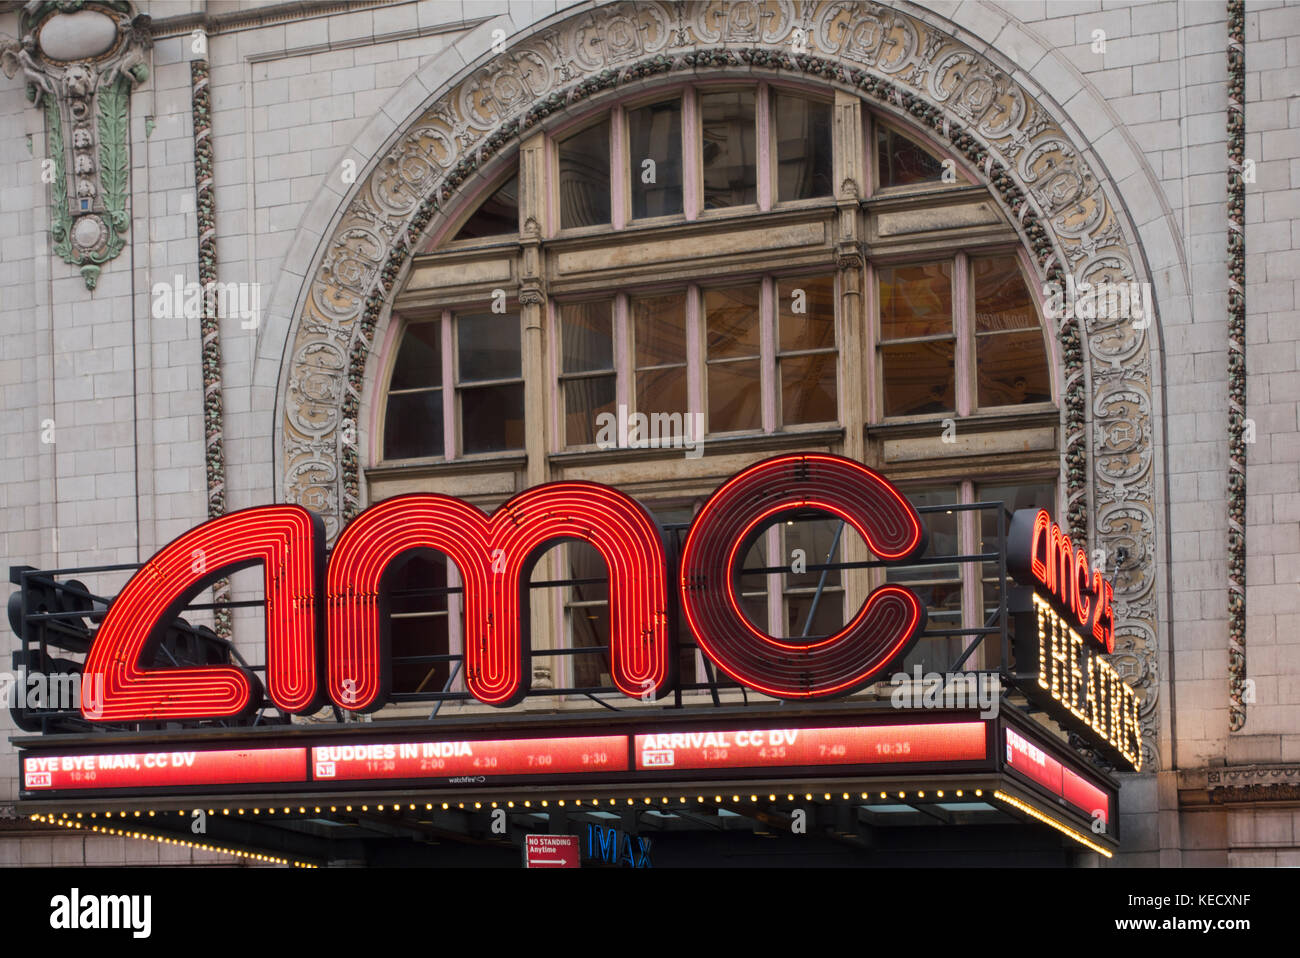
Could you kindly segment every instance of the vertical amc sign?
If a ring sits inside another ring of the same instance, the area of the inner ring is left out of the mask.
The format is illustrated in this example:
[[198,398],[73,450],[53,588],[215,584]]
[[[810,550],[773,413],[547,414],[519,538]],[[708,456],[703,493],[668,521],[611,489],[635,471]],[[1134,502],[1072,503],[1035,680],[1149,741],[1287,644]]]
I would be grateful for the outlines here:
[[[658,698],[670,689],[674,655],[667,622],[669,574],[662,537],[647,511],[616,489],[590,482],[554,482],[524,491],[489,515],[461,500],[437,494],[399,495],[368,508],[345,528],[325,565],[323,525],[317,517],[295,505],[256,507],[211,520],[173,541],[136,573],[109,609],[85,662],[84,673],[104,675],[101,703],[82,702],[86,718],[111,722],[231,717],[256,709],[263,698],[252,673],[234,666],[146,670],[167,625],[204,586],[238,568],[263,565],[266,601],[266,696],[284,713],[314,712],[326,699],[350,711],[375,711],[387,702],[391,669],[386,573],[400,556],[414,549],[434,549],[454,560],[465,584],[465,679],[471,695],[485,703],[506,708],[529,692],[529,572],[539,556],[560,539],[588,541],[604,559],[609,575],[611,676],[616,687],[631,698]],[[875,554],[886,561],[903,561],[925,550],[926,533],[915,510],[892,484],[865,466],[837,456],[807,454],[776,457],[746,468],[713,493],[696,518],[684,543],[677,586],[685,619],[701,649],[722,671],[749,687],[778,698],[805,699],[845,695],[866,685],[911,644],[925,623],[925,608],[912,591],[897,585],[880,586],[838,633],[798,644],[771,636],[751,625],[739,606],[738,568],[745,551],[763,529],[789,515],[814,510],[837,516],[856,530]]]

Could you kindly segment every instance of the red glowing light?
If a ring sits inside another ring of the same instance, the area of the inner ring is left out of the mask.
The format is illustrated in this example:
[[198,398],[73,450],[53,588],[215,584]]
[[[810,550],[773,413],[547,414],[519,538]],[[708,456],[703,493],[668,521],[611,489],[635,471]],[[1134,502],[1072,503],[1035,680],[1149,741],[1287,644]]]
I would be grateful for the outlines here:
[[[610,603],[610,670],[613,684],[626,695],[649,700],[667,690],[672,659],[666,619],[668,576],[663,542],[650,516],[633,500],[610,487],[588,482],[556,482],[522,492],[489,516],[462,500],[435,494],[402,495],[370,507],[344,529],[326,568],[323,556],[323,525],[301,506],[261,506],[212,520],[176,539],[136,574],[113,604],[86,660],[82,713],[101,722],[236,717],[256,706],[255,677],[235,666],[170,669],[146,668],[166,626],[204,585],[239,568],[263,562],[265,573],[268,695],[281,711],[302,714],[322,701],[317,648],[325,647],[325,689],[335,704],[352,711],[375,711],[387,701],[390,661],[385,575],[395,558],[412,549],[436,549],[455,563],[465,586],[465,684],[476,699],[499,707],[514,704],[527,693],[531,676],[527,572],[538,557],[558,539],[588,540],[608,566]],[[924,608],[914,593],[896,584],[878,587],[841,632],[805,643],[778,640],[751,626],[740,609],[733,577],[741,551],[764,524],[806,509],[829,512],[853,526],[876,554],[891,562],[922,552],[925,528],[903,495],[877,473],[850,460],[828,455],[791,455],[756,464],[734,477],[712,496],[689,531],[680,570],[683,608],[701,648],[724,672],[759,691],[788,699],[843,695],[866,684],[908,646],[924,623]]]
[[1105,792],[1044,751],[1033,742],[1010,728],[1006,728],[1006,762],[1007,766],[1042,786],[1054,795],[1067,801],[1086,816],[1099,818],[1103,823],[1108,823],[1110,814],[1110,800]]
[[465,683],[476,699],[497,706],[513,705],[527,693],[532,669],[527,668],[529,612],[526,574],[535,559],[558,539],[585,539],[602,555],[609,573],[611,677],[616,687],[631,697],[657,697],[665,690],[669,675],[670,652],[666,619],[667,589],[663,543],[652,520],[638,503],[612,488],[588,482],[556,482],[530,489],[511,499],[489,517],[461,500],[434,494],[406,494],[374,505],[357,517],[340,536],[327,571],[328,689],[336,705],[356,711],[374,710],[385,702],[388,677],[388,618],[379,607],[382,577],[393,559],[409,549],[428,548],[443,552],[455,563],[465,584]]
[[986,724],[980,721],[965,722],[820,728],[784,728],[715,730],[636,734],[635,739],[637,771],[778,767],[786,766],[875,765],[983,760],[987,757]]
[[160,752],[124,752],[50,756],[28,756],[23,758],[24,788],[33,791],[90,790],[275,783],[303,783],[307,781],[307,748],[285,747]]
[[1103,578],[1100,570],[1090,570],[1087,553],[1082,547],[1077,548],[1045,510],[1019,510],[1014,514],[1009,532],[1007,561],[1009,570],[1027,584],[1042,586],[1046,594],[1064,615],[1075,621],[1085,637],[1091,635],[1099,646],[1110,652],[1114,650],[1113,586]]
[[741,610],[736,585],[737,559],[764,525],[803,509],[830,512],[854,527],[875,554],[886,560],[902,560],[924,550],[926,533],[915,510],[894,486],[874,471],[851,460],[829,455],[787,455],[763,461],[742,471],[714,493],[694,521],[682,552],[680,585],[683,611],[701,650],[728,675],[758,691],[781,698],[812,698],[846,694],[869,683],[892,659],[904,652],[924,623],[925,608],[913,591],[893,584],[875,589],[855,616],[836,634],[805,643],[782,641],[754,627]]
[[392,779],[433,779],[466,776],[478,777],[569,774],[628,770],[627,735],[608,735],[559,738],[378,743],[357,745],[317,746],[312,749],[313,779],[317,781],[342,781]]
[[321,520],[297,505],[277,505],[242,510],[209,521],[172,541],[132,577],[110,608],[86,658],[83,670],[82,715],[100,721],[151,720],[230,717],[244,714],[258,705],[252,673],[235,666],[144,668],[141,663],[156,650],[166,628],[197,591],[219,577],[260,562],[265,570],[267,665],[267,692],[277,707],[289,713],[314,711],[319,701],[317,649],[317,574],[323,530]]

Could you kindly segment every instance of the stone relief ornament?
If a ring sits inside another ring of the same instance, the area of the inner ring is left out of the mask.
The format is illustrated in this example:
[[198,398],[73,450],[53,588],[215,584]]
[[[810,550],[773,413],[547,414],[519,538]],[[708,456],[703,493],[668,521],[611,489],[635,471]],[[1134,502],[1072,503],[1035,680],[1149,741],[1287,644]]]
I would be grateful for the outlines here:
[[[1015,81],[1013,68],[994,51],[975,50],[949,34],[940,18],[905,4],[808,0],[677,2],[607,2],[567,16],[559,13],[501,52],[486,56],[463,80],[440,91],[405,126],[405,131],[356,186],[315,264],[286,344],[279,421],[282,455],[278,473],[286,500],[324,511],[330,536],[364,505],[356,445],[338,441],[346,422],[358,422],[366,364],[379,324],[416,251],[454,206],[457,192],[481,167],[549,118],[659,77],[668,82],[707,73],[794,80],[844,90],[945,144],[991,193],[1030,251],[1041,284],[1143,281],[1132,225],[1053,111]],[[1065,515],[1072,536],[1115,557],[1124,543],[1117,596],[1129,611],[1125,637],[1130,679],[1143,697],[1144,767],[1156,769],[1157,634],[1154,607],[1147,599],[1156,581],[1148,323],[1066,318],[1054,320],[1064,367],[1063,410]]]
[[129,2],[68,0],[33,2],[23,6],[20,16],[21,39],[0,36],[0,66],[11,79],[20,69],[27,82],[27,97],[45,112],[52,193],[51,215],[54,250],[65,262],[79,267],[87,288],[94,290],[103,264],[119,255],[129,225],[127,176],[129,167],[128,101],[131,90],[147,80],[149,71],[144,57],[151,44],[148,15],[133,16]]

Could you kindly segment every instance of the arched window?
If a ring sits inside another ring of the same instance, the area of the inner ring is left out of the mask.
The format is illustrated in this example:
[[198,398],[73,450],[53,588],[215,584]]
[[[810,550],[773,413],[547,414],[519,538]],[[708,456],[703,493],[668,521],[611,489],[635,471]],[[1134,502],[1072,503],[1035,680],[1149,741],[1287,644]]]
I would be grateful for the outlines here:
[[[877,584],[903,580],[924,593],[933,631],[908,660],[940,668],[961,652],[987,617],[995,565],[943,563],[941,557],[979,554],[998,530],[990,512],[970,508],[983,499],[1056,508],[1060,445],[1055,334],[1043,321],[1032,263],[976,171],[901,118],[873,111],[847,94],[723,77],[655,88],[582,114],[567,111],[484,168],[419,252],[396,301],[373,409],[380,436],[368,474],[370,499],[419,488],[465,496],[488,510],[526,486],[565,477],[605,482],[633,494],[679,537],[702,500],[741,465],[786,450],[822,450],[848,455],[888,474],[922,508],[931,531],[931,561],[908,569],[867,567],[866,545],[829,515],[796,516],[761,531],[749,553],[743,584],[747,612],[757,625],[793,638],[834,632]],[[554,689],[589,689],[605,685],[609,662],[598,652],[547,655],[545,649],[594,649],[608,643],[607,599],[600,557],[581,544],[560,544],[539,559],[532,600],[551,611],[534,618],[535,665]],[[680,661],[684,682],[705,682],[707,664],[687,643]],[[850,560],[848,570],[795,572],[796,553],[810,566]],[[990,664],[982,651],[969,664]]]

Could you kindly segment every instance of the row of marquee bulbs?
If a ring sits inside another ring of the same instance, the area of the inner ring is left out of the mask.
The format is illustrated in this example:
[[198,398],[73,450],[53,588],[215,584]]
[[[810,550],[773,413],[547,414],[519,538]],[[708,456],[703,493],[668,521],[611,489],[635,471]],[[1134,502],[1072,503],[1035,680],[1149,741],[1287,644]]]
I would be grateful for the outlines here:
[[[460,810],[504,807],[510,809],[521,807],[532,810],[533,800],[491,800],[485,801],[423,803],[424,810]],[[367,813],[372,806],[368,803],[359,805],[297,806],[297,814],[315,814],[362,811]],[[932,790],[929,797],[940,799],[947,797],[964,798],[968,791],[976,798],[983,797],[984,789],[978,788],[972,790],[956,789],[949,795],[942,789]],[[419,809],[419,803],[383,803],[373,805],[376,811],[398,813],[404,810],[415,811]],[[237,817],[248,813],[259,815],[264,811],[269,815],[275,814],[278,808],[269,806],[264,809],[260,807],[233,809]],[[64,812],[59,815],[64,820],[96,819],[100,813]],[[606,799],[572,799],[572,806],[599,808]],[[907,791],[891,792],[879,791],[878,800],[907,799]],[[158,813],[154,810],[134,810],[133,817],[155,817]],[[109,811],[101,814],[110,821],[116,813],[121,818],[128,818],[128,811],[115,812]],[[281,806],[280,810],[283,815],[294,815],[293,806]],[[712,801],[719,805],[727,800],[725,795],[715,794]],[[836,794],[825,792],[821,800],[831,802],[836,800]],[[732,803],[744,802],[744,795],[734,794],[729,798]],[[914,799],[927,799],[927,791],[919,790],[914,793]],[[852,793],[844,792],[839,795],[841,801],[853,801]],[[860,792],[860,801],[870,801],[872,792]],[[550,800],[539,800],[536,804],[541,808],[550,808]],[[819,800],[813,793],[805,793],[802,798],[807,801]],[[705,795],[696,795],[696,803],[706,803],[710,799]],[[565,798],[554,801],[557,808],[567,807]],[[797,801],[799,796],[787,792],[785,801]],[[648,806],[655,805],[653,797],[645,797],[642,803]],[[760,801],[760,795],[750,794],[747,799],[752,803]],[[767,801],[774,802],[780,800],[778,794],[768,794]],[[672,805],[669,797],[661,796],[660,805]],[[620,799],[608,798],[607,805],[618,806]],[[686,796],[678,796],[678,804],[690,804]],[[636,806],[636,799],[629,797],[625,799],[627,805]],[[220,814],[230,816],[232,808],[221,808]],[[215,816],[219,810],[210,807],[205,813]],[[204,809],[196,808],[187,814],[196,815],[202,813]],[[179,808],[176,815],[183,816],[188,812]]]
[[66,812],[61,819],[36,813],[29,816],[30,821],[73,829],[86,829],[93,833],[141,840],[221,854],[277,865],[290,865],[297,868],[318,868],[316,864],[245,850],[233,849],[208,843],[171,838],[146,832],[134,831],[106,826],[92,825],[87,829],[83,822],[67,818]]
[[[1107,859],[1114,857],[1112,852],[1083,834],[1012,795],[999,789],[992,792],[992,797],[1051,827]],[[94,825],[92,831],[143,839],[250,858],[256,860],[307,868],[318,867],[309,863],[289,860],[205,844]],[[35,814],[29,816],[32,820],[72,828],[83,828],[83,812],[64,813],[59,816]],[[404,809],[402,803],[376,804],[376,810],[398,813]],[[513,800],[487,802],[491,808],[515,808],[518,804]],[[477,810],[482,809],[485,802],[454,802],[457,810],[464,810],[468,804]],[[967,789],[955,789],[951,796],[964,799]],[[888,791],[879,791],[879,800],[894,800]],[[934,798],[945,798],[945,791],[937,788],[932,794]],[[976,788],[972,793],[975,798],[984,798],[984,789]],[[925,790],[916,790],[915,798],[921,800],[927,798]],[[590,798],[589,805],[597,809],[603,800]],[[313,814],[323,814],[325,806],[312,806]],[[852,794],[844,791],[840,796],[843,801],[852,801]],[[897,799],[906,800],[908,792],[899,790],[896,794]],[[405,803],[407,811],[417,811],[417,803]],[[833,801],[835,797],[832,793],[823,793],[823,801]],[[695,803],[704,804],[708,797],[697,794]],[[721,804],[725,797],[719,794],[713,797],[714,804]],[[871,792],[860,792],[860,800],[870,800]],[[659,803],[670,806],[670,798],[662,795]],[[441,810],[450,810],[454,803],[442,802]],[[732,794],[731,802],[742,802],[742,795]],[[751,793],[749,803],[757,803],[760,796]],[[689,804],[686,796],[678,796],[678,804]],[[574,807],[584,807],[584,799],[575,799]],[[282,814],[292,814],[292,806],[283,806]],[[298,814],[306,814],[309,806],[298,806]],[[767,801],[776,802],[779,796],[770,792]],[[797,801],[796,794],[787,793],[786,801]],[[549,800],[539,800],[539,807],[549,808]],[[813,793],[804,793],[804,800],[815,801]],[[520,804],[531,810],[532,800],[524,800]],[[653,805],[653,799],[647,796],[643,799],[644,805]],[[425,810],[434,810],[435,803],[424,803]],[[331,804],[328,812],[337,813],[340,807]],[[617,806],[619,799],[609,798],[608,805]],[[558,799],[556,807],[566,807],[566,800]],[[354,805],[344,805],[344,812],[353,812]],[[636,806],[634,798],[625,798],[626,804]],[[360,810],[368,813],[370,804],[362,804]],[[260,815],[262,808],[251,808],[253,815]],[[155,817],[155,810],[147,810],[147,817]],[[230,815],[230,808],[222,808],[221,814]],[[128,813],[124,810],[116,814],[125,819]],[[216,815],[217,809],[207,809],[208,815]],[[245,815],[245,809],[238,807],[237,815]],[[134,810],[133,817],[141,817],[141,810]],[[275,808],[267,807],[267,814],[275,814]],[[112,819],[113,812],[104,812],[105,818]],[[179,816],[187,815],[184,809],[176,811]],[[99,813],[92,811],[89,815],[93,820]],[[194,809],[192,814],[200,813],[203,809]]]

